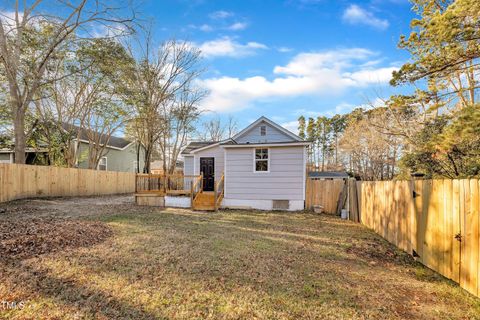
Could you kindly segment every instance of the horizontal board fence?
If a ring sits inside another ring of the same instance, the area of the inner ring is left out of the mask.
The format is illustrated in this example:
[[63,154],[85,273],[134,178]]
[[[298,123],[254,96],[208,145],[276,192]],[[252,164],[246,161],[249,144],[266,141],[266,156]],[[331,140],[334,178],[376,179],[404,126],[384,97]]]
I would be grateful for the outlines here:
[[341,193],[345,186],[345,181],[341,179],[331,180],[326,180],[307,178],[306,181],[306,210],[312,210],[314,205],[318,205],[322,206],[325,213],[332,214],[337,214],[337,207]]
[[463,180],[429,180],[364,182],[356,186],[361,189],[358,197],[361,223],[372,229],[380,235],[401,249],[417,257],[418,261],[457,283],[472,294],[480,296],[480,261],[479,250],[480,200],[479,196],[480,180],[476,179],[465,179]]
[[48,166],[43,166],[12,164],[0,164],[0,202],[8,201],[18,199],[34,197],[81,196],[106,195],[114,194],[131,193],[135,192],[135,173],[90,170],[86,169],[65,168]]

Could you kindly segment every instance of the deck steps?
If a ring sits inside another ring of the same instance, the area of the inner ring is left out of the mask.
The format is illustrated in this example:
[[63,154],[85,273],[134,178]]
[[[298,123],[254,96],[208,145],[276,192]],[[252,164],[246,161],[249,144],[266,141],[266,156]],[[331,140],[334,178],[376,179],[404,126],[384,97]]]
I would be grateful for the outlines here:
[[193,208],[194,210],[205,211],[214,211],[215,209],[215,197],[213,192],[202,192],[198,194],[194,200],[193,204]]

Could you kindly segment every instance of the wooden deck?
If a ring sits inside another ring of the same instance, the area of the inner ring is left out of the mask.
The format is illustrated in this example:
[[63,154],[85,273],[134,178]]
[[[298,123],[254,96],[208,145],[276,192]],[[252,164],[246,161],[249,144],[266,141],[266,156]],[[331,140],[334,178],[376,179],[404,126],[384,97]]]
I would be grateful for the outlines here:
[[135,195],[136,199],[136,203],[151,203],[154,205],[165,204],[163,200],[155,201],[149,197],[163,198],[167,195],[176,196],[185,196],[190,197],[192,210],[211,211],[216,211],[220,206],[223,199],[224,191],[224,178],[223,174],[219,181],[215,183],[214,191],[208,192],[203,190],[203,175],[188,175],[174,174],[170,175],[150,174],[136,174],[136,190]]

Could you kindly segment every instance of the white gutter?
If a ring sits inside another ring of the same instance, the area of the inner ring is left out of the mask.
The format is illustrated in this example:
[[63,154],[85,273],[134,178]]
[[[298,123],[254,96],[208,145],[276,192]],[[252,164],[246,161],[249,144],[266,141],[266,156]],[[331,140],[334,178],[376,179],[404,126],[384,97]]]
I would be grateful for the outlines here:
[[292,146],[308,146],[312,143],[308,142],[296,142],[292,143],[264,143],[258,144],[253,143],[249,144],[226,145],[222,145],[222,147],[227,148],[237,148],[256,147],[273,147]]

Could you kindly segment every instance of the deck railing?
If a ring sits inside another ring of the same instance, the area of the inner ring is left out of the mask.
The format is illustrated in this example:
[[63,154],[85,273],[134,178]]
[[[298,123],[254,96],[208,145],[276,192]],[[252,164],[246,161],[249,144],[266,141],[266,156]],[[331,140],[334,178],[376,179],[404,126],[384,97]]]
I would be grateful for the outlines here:
[[162,194],[189,195],[192,191],[192,187],[194,183],[199,179],[200,175],[193,175],[171,174],[167,175],[157,174],[136,174],[136,193],[155,193]]
[[197,195],[203,191],[203,174],[197,176],[197,178],[192,181],[191,187],[191,191],[190,196],[191,194],[191,199],[192,207],[195,199],[196,199]]
[[215,197],[214,200],[215,210],[217,210],[219,208],[224,196],[224,174],[222,174],[221,179],[215,184],[214,189],[214,193]]

